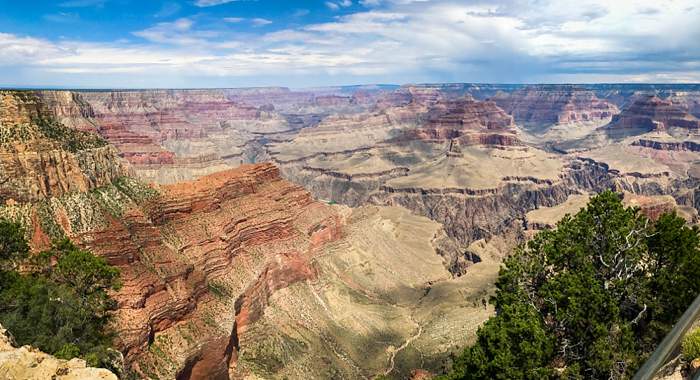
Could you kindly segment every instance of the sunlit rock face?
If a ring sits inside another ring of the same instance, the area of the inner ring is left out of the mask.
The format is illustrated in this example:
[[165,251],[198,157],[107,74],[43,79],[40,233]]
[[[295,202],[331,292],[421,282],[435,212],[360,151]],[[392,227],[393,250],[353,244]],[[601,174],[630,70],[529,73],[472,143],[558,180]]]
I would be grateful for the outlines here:
[[35,201],[54,196],[60,196],[75,191],[87,191],[110,183],[114,180],[128,173],[128,167],[119,159],[117,150],[95,135],[52,123],[47,117],[51,116],[45,103],[32,92],[0,92],[0,199],[19,201]]
[[0,374],[7,380],[43,380],[47,379],[58,380],[117,380],[117,376],[108,370],[101,368],[88,368],[85,361],[77,358],[69,361],[58,359],[30,346],[17,347],[11,334],[0,325]]

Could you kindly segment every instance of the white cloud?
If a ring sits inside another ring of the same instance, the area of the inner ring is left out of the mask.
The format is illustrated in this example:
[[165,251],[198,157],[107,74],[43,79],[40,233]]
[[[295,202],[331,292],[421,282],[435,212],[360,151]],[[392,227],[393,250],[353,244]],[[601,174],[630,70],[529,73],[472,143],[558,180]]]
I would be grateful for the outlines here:
[[360,5],[367,7],[375,7],[380,5],[381,4],[381,0],[361,0],[359,1]]
[[353,4],[352,0],[340,0],[338,1],[326,1],[325,3],[326,7],[327,7],[332,10],[335,11],[339,10],[340,8],[344,8],[352,6]]
[[196,0],[193,4],[199,7],[208,7],[220,5],[239,1],[258,1],[256,0]]
[[253,18],[251,21],[251,23],[255,26],[262,26],[272,24],[273,22],[267,19],[261,18]]
[[[89,44],[61,41],[56,42],[0,33],[0,66],[20,65],[35,78],[52,78],[81,73],[79,80],[93,79],[96,87],[109,85],[99,81],[120,73],[129,73],[128,79],[140,84],[161,81],[160,87],[180,85],[187,79],[192,87],[209,83],[222,86],[227,83],[315,85],[374,81],[389,82],[454,81],[501,82],[654,81],[698,81],[700,76],[700,25],[700,7],[695,6],[698,0],[676,0],[660,7],[650,0],[609,2],[602,0],[542,0],[536,8],[527,0],[503,0],[499,3],[476,1],[467,3],[460,1],[365,0],[359,3],[370,8],[335,18],[330,22],[265,32],[196,22],[197,18],[185,18],[159,23],[133,34],[143,39],[136,42]],[[253,26],[270,25],[270,19],[223,18],[226,23],[248,23]],[[10,70],[0,70],[0,83],[13,79]],[[330,1],[339,11],[346,1]]]
[[228,3],[236,1],[237,0],[195,0],[195,5],[199,7],[207,7],[219,5]]

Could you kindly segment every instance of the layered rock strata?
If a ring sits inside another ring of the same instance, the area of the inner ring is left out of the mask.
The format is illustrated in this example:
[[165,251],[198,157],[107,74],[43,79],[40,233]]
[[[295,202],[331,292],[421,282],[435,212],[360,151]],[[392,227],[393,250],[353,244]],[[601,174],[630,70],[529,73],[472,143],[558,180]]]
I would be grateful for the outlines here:
[[195,182],[169,186],[157,191],[127,180],[86,193],[74,193],[51,199],[49,203],[7,205],[0,211],[3,215],[23,221],[30,227],[33,248],[40,249],[52,238],[68,236],[120,268],[123,288],[114,295],[120,306],[115,318],[119,349],[125,354],[127,365],[140,376],[160,378],[227,378],[229,370],[234,371],[238,347],[236,335],[260,316],[270,295],[279,289],[314,276],[314,272],[307,262],[310,256],[327,242],[338,238],[343,217],[331,207],[313,202],[306,191],[280,179],[276,168],[271,165],[258,165],[212,174]]
[[598,99],[594,93],[583,89],[569,86],[553,86],[549,88],[545,86],[531,86],[508,93],[500,92],[491,98],[497,105],[513,116],[518,123],[543,124],[564,124],[574,122],[608,119],[619,112],[616,106],[604,100]]
[[492,102],[481,102],[470,99],[459,99],[448,101],[441,101],[436,103],[427,111],[428,117],[427,123],[423,126],[407,131],[407,137],[429,140],[441,140],[454,139],[463,145],[518,145],[518,140],[515,134],[513,119]]
[[2,92],[0,96],[0,201],[4,202],[10,200],[23,202],[34,201],[50,197],[63,195],[73,191],[86,191],[109,184],[116,179],[129,173],[128,169],[118,157],[118,152],[95,134],[76,130],[56,122],[50,115],[46,106],[37,96],[29,92]]
[[609,126],[610,129],[640,130],[646,132],[667,130],[673,128],[678,128],[694,130],[700,129],[700,120],[691,115],[686,111],[669,100],[665,100],[653,95],[641,96],[633,103],[613,118]]

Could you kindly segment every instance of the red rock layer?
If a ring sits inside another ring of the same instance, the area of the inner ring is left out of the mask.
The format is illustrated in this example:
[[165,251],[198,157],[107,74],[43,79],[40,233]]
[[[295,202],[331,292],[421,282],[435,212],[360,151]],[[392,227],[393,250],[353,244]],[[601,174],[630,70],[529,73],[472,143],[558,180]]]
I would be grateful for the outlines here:
[[[219,330],[206,330],[198,337],[187,363],[180,363],[185,378],[226,373],[229,365],[235,366],[238,331],[259,318],[273,292],[297,281],[311,278],[314,272],[309,262],[316,249],[331,240],[339,238],[341,219],[333,207],[314,202],[306,190],[281,179],[277,168],[271,164],[249,165],[203,177],[195,181],[162,187],[161,195],[139,206],[128,209],[119,218],[107,215],[107,223],[95,226],[87,231],[71,231],[69,223],[61,223],[66,234],[120,268],[124,286],[115,296],[119,304],[116,320],[119,347],[137,372],[144,369],[143,364],[159,360],[148,349],[155,336],[187,322],[206,324],[197,319],[213,300],[209,285],[212,281],[228,282],[227,278],[235,278],[234,284],[242,285],[240,294],[233,290],[231,296],[239,301],[228,312],[237,314],[234,329],[225,335]],[[36,239],[43,240],[42,225],[38,222],[34,227]]]
[[544,124],[553,124],[608,119],[619,111],[616,106],[604,100],[598,99],[593,92],[565,86],[556,86],[551,88],[534,86],[508,93],[500,92],[491,98],[496,104],[514,117],[517,122]]
[[20,124],[29,124],[33,118],[37,117],[43,113],[43,108],[32,92],[16,91],[0,91],[0,127],[7,127]]
[[166,139],[206,138],[212,132],[220,131],[222,122],[232,120],[257,120],[262,112],[254,107],[236,103],[227,99],[222,92],[217,90],[185,91],[170,90],[168,91],[142,91],[97,93],[83,93],[82,96],[92,105],[98,132],[118,148],[129,161],[137,165],[160,164],[173,164],[175,156],[159,145]]
[[428,110],[427,119],[423,126],[407,131],[408,137],[426,140],[437,140],[458,139],[461,144],[468,145],[478,144],[485,145],[515,145],[519,143],[515,134],[513,118],[507,114],[493,102],[487,101],[478,101],[464,98],[460,99],[439,101]]
[[695,129],[700,129],[700,120],[690,114],[681,107],[675,104],[670,100],[665,100],[653,95],[639,97],[627,108],[613,118],[609,126],[616,129],[642,129],[646,131],[663,130],[674,127],[697,130]]

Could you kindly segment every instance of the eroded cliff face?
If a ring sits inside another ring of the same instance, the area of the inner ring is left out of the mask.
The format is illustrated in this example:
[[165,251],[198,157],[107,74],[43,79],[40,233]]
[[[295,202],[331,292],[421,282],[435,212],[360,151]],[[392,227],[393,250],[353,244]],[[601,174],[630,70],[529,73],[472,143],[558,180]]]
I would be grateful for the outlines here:
[[295,282],[306,280],[315,275],[307,260],[315,250],[338,237],[344,218],[333,207],[313,202],[306,191],[281,179],[276,168],[270,164],[243,167],[204,177],[195,182],[170,186],[155,190],[128,179],[86,193],[74,192],[43,203],[6,205],[1,214],[23,221],[30,226],[33,248],[40,249],[53,237],[67,236],[120,268],[124,285],[114,296],[120,305],[115,318],[119,349],[125,354],[127,365],[140,376],[160,378],[212,378],[227,375],[230,368],[235,368],[238,345],[236,336],[261,315],[270,294]]
[[128,174],[128,169],[119,159],[117,151],[93,133],[79,131],[56,122],[51,116],[48,107],[32,92],[0,92],[0,200],[4,202],[10,200],[25,202],[63,195],[73,191],[85,191],[109,184],[115,179]]
[[464,145],[515,145],[519,143],[515,133],[513,119],[494,103],[477,101],[470,99],[436,101],[427,111],[427,120],[424,125],[407,131],[408,138],[431,140],[443,140],[453,139]]
[[398,205],[443,224],[449,236],[464,246],[476,240],[492,237],[514,228],[530,209],[562,203],[570,194],[599,190],[612,185],[606,167],[574,157],[564,157],[527,145],[520,140],[512,118],[493,102],[443,95],[434,87],[417,88],[407,87],[381,98],[376,110],[351,117],[326,118],[319,126],[305,129],[288,141],[270,144],[268,151],[286,177],[310,190],[315,197],[356,207],[367,204]]
[[675,104],[670,100],[665,100],[653,95],[639,96],[636,101],[630,105],[612,119],[609,128],[614,129],[618,129],[641,130],[646,132],[667,130],[673,128],[679,128],[695,130],[700,129],[700,120],[689,114],[687,110]]
[[65,125],[76,129],[94,131],[116,148],[120,156],[126,159],[141,178],[162,183],[170,183],[191,179],[217,171],[234,167],[247,162],[255,162],[260,151],[257,140],[268,133],[277,133],[293,128],[284,116],[277,114],[272,107],[256,107],[230,100],[224,90],[158,90],[152,91],[96,92],[40,91],[34,95],[42,99],[46,112]]
[[533,86],[517,90],[513,92],[499,92],[490,99],[514,117],[517,122],[533,124],[564,124],[574,122],[608,119],[619,112],[616,106],[604,100],[597,98],[594,92],[570,86],[553,86],[549,88],[545,86]]

